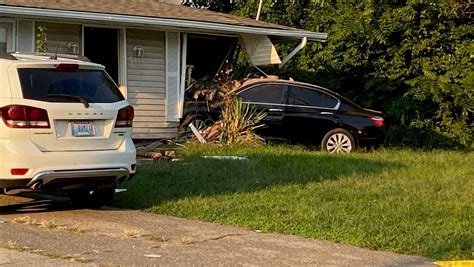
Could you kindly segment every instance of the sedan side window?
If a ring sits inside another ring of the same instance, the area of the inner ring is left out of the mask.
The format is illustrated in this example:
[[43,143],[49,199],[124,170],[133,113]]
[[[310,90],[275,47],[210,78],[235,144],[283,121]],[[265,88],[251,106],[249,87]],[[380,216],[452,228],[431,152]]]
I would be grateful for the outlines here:
[[288,100],[288,104],[292,105],[305,106],[317,107],[328,108],[335,108],[338,102],[338,100],[331,96],[320,91],[301,87],[291,86],[289,90]]
[[335,108],[339,101],[335,98],[327,94],[324,94],[323,105],[323,107],[328,108]]
[[242,98],[244,102],[260,103],[277,104],[284,104],[285,101],[286,85],[282,84],[260,84],[245,90],[238,94]]

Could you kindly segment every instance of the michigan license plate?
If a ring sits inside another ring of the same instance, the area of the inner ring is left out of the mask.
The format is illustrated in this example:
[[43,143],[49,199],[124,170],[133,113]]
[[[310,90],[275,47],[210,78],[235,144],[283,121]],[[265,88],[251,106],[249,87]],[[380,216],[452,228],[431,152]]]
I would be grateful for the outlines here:
[[73,121],[72,124],[72,135],[78,137],[90,136],[94,136],[95,135],[95,131],[93,122],[89,121]]

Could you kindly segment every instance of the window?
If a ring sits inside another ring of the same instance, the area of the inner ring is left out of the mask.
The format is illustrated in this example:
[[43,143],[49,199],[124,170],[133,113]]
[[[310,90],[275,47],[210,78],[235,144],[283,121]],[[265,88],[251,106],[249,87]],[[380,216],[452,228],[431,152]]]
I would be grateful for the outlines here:
[[307,106],[327,108],[335,108],[338,102],[337,99],[327,94],[320,91],[306,88],[291,86],[289,92],[289,97],[288,104],[292,105]]
[[90,103],[112,103],[124,100],[123,96],[110,79],[106,76],[104,72],[99,70],[68,70],[46,69],[22,68],[18,70],[24,99],[29,99],[50,102],[69,102],[74,101],[74,97],[79,97]]
[[12,37],[12,24],[8,23],[2,23],[0,20],[0,53],[4,53],[13,51],[14,50],[13,46]]
[[279,104],[284,104],[284,101],[286,89],[287,86],[283,84],[260,84],[243,91],[238,95],[242,98],[244,102],[260,103]]
[[8,28],[4,27],[0,25],[0,53],[6,53],[7,51],[7,46],[8,42],[7,38]]
[[335,98],[327,94],[324,94],[323,105],[323,107],[328,108],[335,108],[338,103],[338,100]]

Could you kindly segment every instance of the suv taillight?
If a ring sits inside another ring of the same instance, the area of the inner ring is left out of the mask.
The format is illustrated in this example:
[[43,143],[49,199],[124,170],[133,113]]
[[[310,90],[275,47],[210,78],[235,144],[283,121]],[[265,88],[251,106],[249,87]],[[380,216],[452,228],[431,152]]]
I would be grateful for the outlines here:
[[370,118],[376,127],[381,128],[385,127],[384,126],[384,118],[383,118],[379,116],[375,116]]
[[132,127],[134,116],[134,109],[132,106],[128,106],[119,110],[118,112],[116,121],[115,126],[117,128]]
[[49,118],[46,110],[39,108],[27,106],[19,105],[11,105],[0,108],[0,115],[7,127],[12,128],[50,128]]

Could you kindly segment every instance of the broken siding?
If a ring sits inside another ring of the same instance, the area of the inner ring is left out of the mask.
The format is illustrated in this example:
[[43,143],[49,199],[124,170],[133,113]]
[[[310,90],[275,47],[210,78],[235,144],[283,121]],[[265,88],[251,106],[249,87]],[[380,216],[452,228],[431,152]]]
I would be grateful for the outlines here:
[[[133,131],[133,137],[139,139],[171,138],[177,136],[177,131],[178,123],[166,121],[166,113],[165,108],[166,104],[165,63],[165,33],[156,31],[128,29],[126,34],[127,36],[127,78],[128,100],[135,108],[135,115]],[[137,46],[144,50],[144,58],[135,58],[134,50]]]
[[247,55],[248,61],[255,66],[263,66],[273,64],[281,64],[281,61],[275,47],[271,41],[267,36],[263,35],[241,34],[241,43]]
[[47,28],[47,52],[52,53],[56,53],[56,51],[60,54],[70,54],[69,45],[73,43],[77,44],[79,47],[79,51],[81,51],[82,35],[82,26],[78,24],[52,23],[50,22],[35,22],[35,28],[36,36],[38,33],[38,27],[43,26]]

